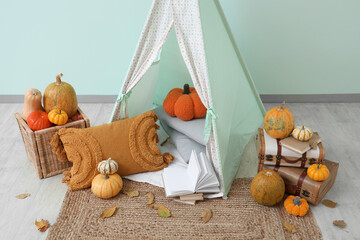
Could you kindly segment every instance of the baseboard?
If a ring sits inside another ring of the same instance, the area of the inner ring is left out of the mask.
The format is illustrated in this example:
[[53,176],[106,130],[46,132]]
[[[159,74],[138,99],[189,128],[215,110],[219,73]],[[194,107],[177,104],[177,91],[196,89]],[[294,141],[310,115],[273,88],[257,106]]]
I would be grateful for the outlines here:
[[[117,97],[117,95],[77,95],[78,101],[80,103],[114,103]],[[24,96],[22,95],[0,95],[0,103],[23,103],[24,99]]]
[[267,103],[278,103],[284,101],[288,102],[289,103],[330,103],[353,102],[360,102],[360,93],[355,93],[357,94],[262,94],[260,95],[262,102]]
[[[360,102],[360,94],[261,94],[260,96],[262,101],[265,103],[278,103],[284,101],[291,103],[329,103],[352,102]],[[78,103],[114,103],[117,97],[116,95],[78,95]],[[22,103],[24,99],[24,95],[0,95],[0,103]]]

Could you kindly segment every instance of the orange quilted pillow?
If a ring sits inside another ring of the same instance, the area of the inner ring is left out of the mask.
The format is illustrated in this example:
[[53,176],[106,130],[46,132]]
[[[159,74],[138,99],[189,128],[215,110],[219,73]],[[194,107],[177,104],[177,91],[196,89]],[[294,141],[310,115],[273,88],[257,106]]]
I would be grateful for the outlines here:
[[69,128],[60,129],[53,137],[50,143],[53,148],[53,152],[57,154],[60,161],[69,161],[73,163],[72,167],[69,171],[65,171],[63,182],[66,182],[70,190],[76,190],[90,187],[92,179],[98,174],[96,166],[101,161],[110,157],[119,164],[118,173],[122,176],[138,173],[159,170],[164,168],[175,158],[169,153],[162,154],[160,150],[157,146],[158,138],[156,130],[160,127],[155,123],[158,119],[153,111],[149,111],[140,115],[130,118],[98,126],[83,129]]

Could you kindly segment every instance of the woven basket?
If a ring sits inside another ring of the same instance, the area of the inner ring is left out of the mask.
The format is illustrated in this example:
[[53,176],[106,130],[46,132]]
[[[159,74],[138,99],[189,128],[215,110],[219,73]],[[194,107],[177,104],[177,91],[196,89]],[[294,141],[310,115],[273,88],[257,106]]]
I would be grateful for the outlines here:
[[60,162],[57,157],[57,155],[52,152],[52,149],[49,143],[52,137],[59,129],[64,128],[85,128],[90,127],[90,122],[86,115],[78,107],[78,111],[83,118],[83,119],[68,123],[64,125],[60,126],[55,126],[45,129],[37,131],[34,131],[30,129],[25,120],[21,117],[19,113],[15,113],[16,120],[17,120],[22,137],[24,143],[27,156],[35,169],[37,174],[40,179],[50,177],[61,173],[72,166],[72,163],[68,162]]

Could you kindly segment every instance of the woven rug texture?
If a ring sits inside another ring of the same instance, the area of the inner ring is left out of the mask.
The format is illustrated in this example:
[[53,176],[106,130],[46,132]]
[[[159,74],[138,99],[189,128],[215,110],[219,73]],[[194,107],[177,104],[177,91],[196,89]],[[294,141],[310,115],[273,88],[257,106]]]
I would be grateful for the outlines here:
[[[139,190],[141,196],[132,198],[121,192],[118,196],[107,200],[100,199],[94,196],[89,189],[76,191],[68,191],[66,195],[56,223],[51,226],[47,239],[173,239],[297,239],[322,239],[322,235],[310,210],[305,217],[296,217],[288,214],[281,203],[273,207],[262,206],[253,201],[249,192],[251,179],[235,179],[228,200],[218,199],[207,199],[194,205],[181,204],[165,197],[164,189],[147,184],[124,180],[124,190]],[[155,196],[155,206],[164,204],[171,212],[172,216],[168,218],[158,217],[156,209],[151,208],[146,205],[148,199],[145,192],[152,192]],[[103,219],[99,217],[103,210],[116,205],[117,209],[112,217]],[[205,224],[201,217],[201,213],[206,207],[213,210],[213,218]],[[291,234],[283,229],[284,220],[297,227],[298,233]]]

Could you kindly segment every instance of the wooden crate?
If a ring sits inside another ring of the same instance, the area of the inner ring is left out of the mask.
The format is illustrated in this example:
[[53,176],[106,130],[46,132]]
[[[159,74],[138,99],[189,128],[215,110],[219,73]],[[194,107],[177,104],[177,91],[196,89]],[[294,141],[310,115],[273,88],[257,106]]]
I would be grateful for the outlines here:
[[83,118],[83,119],[71,122],[61,126],[55,126],[45,129],[37,131],[31,130],[25,120],[21,117],[19,113],[15,113],[16,120],[17,120],[22,137],[25,147],[26,153],[28,158],[32,164],[37,174],[40,179],[50,177],[61,173],[72,166],[72,162],[60,162],[57,157],[57,155],[52,152],[52,149],[49,143],[52,137],[59,129],[64,128],[86,128],[90,127],[90,122],[88,118],[82,111],[79,107],[78,112]]

